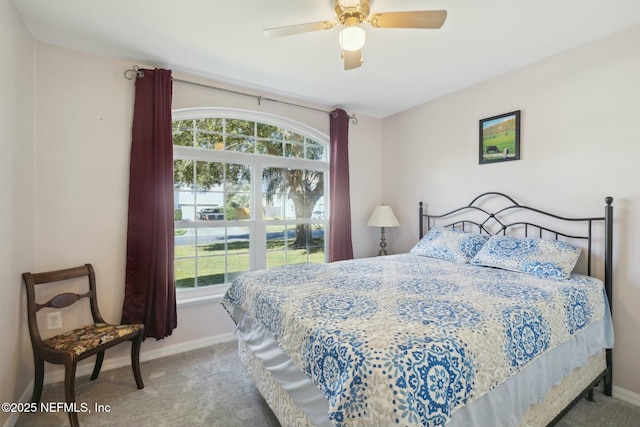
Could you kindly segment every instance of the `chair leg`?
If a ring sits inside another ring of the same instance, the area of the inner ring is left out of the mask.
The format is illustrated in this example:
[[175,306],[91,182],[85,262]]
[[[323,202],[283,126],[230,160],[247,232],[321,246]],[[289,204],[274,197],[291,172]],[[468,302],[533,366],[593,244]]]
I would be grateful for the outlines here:
[[41,398],[43,389],[44,371],[44,360],[38,356],[34,353],[34,387],[31,402],[34,403],[40,403]]
[[139,354],[142,341],[142,334],[140,333],[132,340],[131,353],[131,363],[133,372],[138,389],[143,389],[144,385],[141,373],[139,359]]
[[[71,410],[74,404],[75,400],[75,379],[77,360],[74,354],[69,354],[69,357],[65,357],[64,361],[65,369],[65,396],[66,402],[69,406]],[[71,427],[79,427],[78,415],[77,412],[72,410],[68,412]]]
[[95,364],[93,372],[91,376],[91,380],[93,380],[97,379],[100,372],[104,357],[105,351],[102,351],[98,353],[97,352]]

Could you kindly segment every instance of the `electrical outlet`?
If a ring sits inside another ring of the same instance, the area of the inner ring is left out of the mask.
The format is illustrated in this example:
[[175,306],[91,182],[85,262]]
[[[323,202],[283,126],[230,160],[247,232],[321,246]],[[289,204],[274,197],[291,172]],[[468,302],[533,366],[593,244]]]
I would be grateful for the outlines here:
[[61,312],[52,312],[47,314],[47,329],[49,330],[58,329],[62,328],[62,325]]

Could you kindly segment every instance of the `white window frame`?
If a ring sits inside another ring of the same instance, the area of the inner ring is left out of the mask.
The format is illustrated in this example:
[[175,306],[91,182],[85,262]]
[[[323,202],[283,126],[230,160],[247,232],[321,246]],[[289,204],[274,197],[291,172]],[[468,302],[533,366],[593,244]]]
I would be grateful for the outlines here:
[[[325,161],[273,156],[193,147],[173,146],[173,157],[176,159],[243,164],[248,165],[252,168],[251,212],[255,215],[262,211],[262,197],[261,180],[261,169],[268,167],[279,167],[314,170],[322,170],[325,174],[325,214],[323,219],[314,219],[314,223],[323,223],[325,236],[324,243],[325,263],[328,258],[329,214],[329,190],[330,186],[329,163],[330,150],[329,136],[307,125],[281,116],[248,110],[228,108],[206,107],[172,110],[172,121],[193,119],[220,118],[246,120],[275,126],[295,132],[323,145],[325,149]],[[289,219],[277,220],[264,220],[260,217],[254,217],[250,220],[223,221],[219,226],[238,226],[250,228],[250,270],[266,269],[266,230],[268,226],[281,225],[294,225],[308,222],[304,220]],[[178,306],[221,299],[230,284],[219,284],[194,288],[181,288],[176,291]]]

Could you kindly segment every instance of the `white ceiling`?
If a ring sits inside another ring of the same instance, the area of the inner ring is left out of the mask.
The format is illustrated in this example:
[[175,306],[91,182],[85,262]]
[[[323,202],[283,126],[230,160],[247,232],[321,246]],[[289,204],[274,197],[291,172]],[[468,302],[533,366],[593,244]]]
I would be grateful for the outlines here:
[[371,13],[414,10],[447,9],[448,18],[440,30],[397,29],[375,29],[363,23],[367,38],[363,53],[364,62],[361,68],[344,72],[338,40],[339,28],[274,39],[264,37],[262,29],[332,19],[334,0],[12,0],[33,36],[38,40],[83,51],[130,60],[132,64],[153,65],[294,98],[331,108],[339,106],[351,112],[382,118],[395,113],[640,23],[640,0],[371,0]]

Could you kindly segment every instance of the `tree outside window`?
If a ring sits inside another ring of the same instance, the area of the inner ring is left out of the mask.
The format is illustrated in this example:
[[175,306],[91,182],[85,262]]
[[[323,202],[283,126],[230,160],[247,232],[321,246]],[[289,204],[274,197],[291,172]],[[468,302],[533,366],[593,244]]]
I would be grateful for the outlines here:
[[225,117],[203,117],[179,118],[173,122],[174,150],[174,177],[176,218],[176,283],[179,288],[193,288],[228,283],[245,271],[284,265],[318,263],[325,262],[325,233],[327,222],[325,207],[328,169],[326,137],[312,136],[279,124],[263,123],[259,120]]

